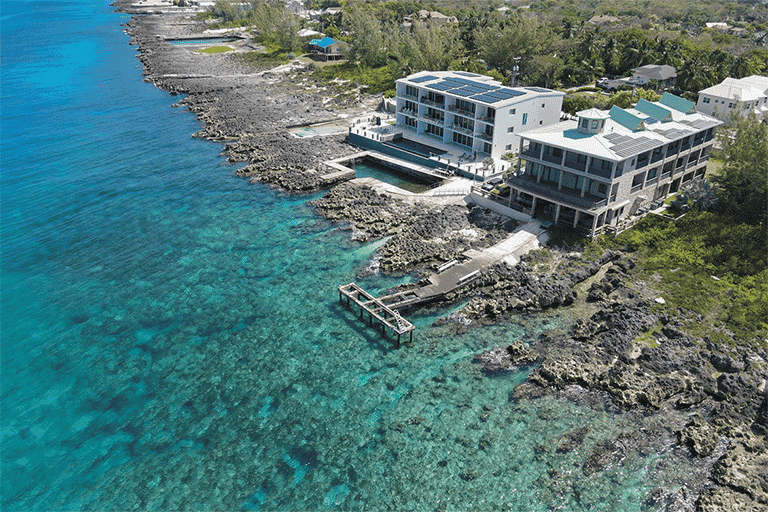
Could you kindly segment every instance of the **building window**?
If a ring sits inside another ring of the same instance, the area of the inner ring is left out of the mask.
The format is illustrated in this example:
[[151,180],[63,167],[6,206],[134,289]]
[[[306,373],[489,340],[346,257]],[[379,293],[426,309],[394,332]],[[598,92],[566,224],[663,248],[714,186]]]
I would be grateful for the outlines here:
[[526,125],[527,123],[527,113],[524,113],[522,119],[522,125]]
[[542,108],[545,108],[545,104],[543,102],[542,104]]
[[543,125],[543,121],[541,119],[540,121],[540,125]]
[[426,133],[436,135],[439,137],[443,137],[443,128],[441,127],[430,124],[426,124],[426,130],[425,128]]
[[417,124],[417,122],[414,118],[406,117],[405,117],[404,121],[405,125],[412,128],[416,128]]
[[471,148],[473,144],[472,138],[464,134],[460,133],[454,132],[452,137],[454,142]]
[[488,106],[486,111],[487,113],[487,118],[491,120],[495,120],[495,109]]
[[511,115],[515,115],[516,111],[516,109],[512,108],[511,110],[510,108],[510,113]]
[[468,112],[475,113],[475,104],[471,102],[461,99],[456,99],[455,105],[457,110]]
[[505,146],[505,151],[510,151],[512,150],[512,146],[513,145],[509,144]]
[[492,146],[491,144],[486,142],[485,144],[484,142],[484,152],[488,154],[490,154],[492,151]]
[[710,98],[704,97],[702,101],[702,103],[707,104],[711,103],[710,102]]
[[597,120],[593,120],[592,119],[590,128],[594,130],[598,128],[599,124],[599,121]]
[[585,129],[588,129],[589,121],[588,119],[584,118],[581,121],[581,127]]
[[507,133],[513,133],[514,129],[514,127],[510,127],[512,126],[508,127]]
[[734,103],[729,103],[728,106],[728,108],[732,108],[734,107]]
[[406,85],[405,91],[405,95],[413,97],[418,97],[418,89],[415,87],[410,85]]
[[470,119],[459,116],[454,116],[454,126],[465,129],[470,131],[474,130],[474,122]]

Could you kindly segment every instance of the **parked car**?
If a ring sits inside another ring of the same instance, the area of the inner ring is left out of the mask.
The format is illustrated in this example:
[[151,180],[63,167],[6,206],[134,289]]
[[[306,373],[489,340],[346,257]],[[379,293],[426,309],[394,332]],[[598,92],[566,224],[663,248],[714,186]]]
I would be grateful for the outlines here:
[[482,189],[488,191],[489,191],[493,190],[496,186],[502,182],[502,178],[493,178],[488,180],[482,185]]

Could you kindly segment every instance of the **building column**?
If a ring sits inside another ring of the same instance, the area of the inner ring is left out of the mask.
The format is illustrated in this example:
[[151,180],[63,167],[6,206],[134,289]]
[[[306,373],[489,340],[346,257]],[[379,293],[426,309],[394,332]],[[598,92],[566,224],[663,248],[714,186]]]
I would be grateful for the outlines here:
[[580,194],[582,198],[585,196],[587,180],[590,178],[582,177],[582,181],[581,194]]
[[520,138],[518,154],[517,170],[516,171],[519,175],[519,173],[521,169],[522,162],[523,142],[524,142],[522,138]]
[[554,203],[556,204],[555,213],[553,221],[553,225],[557,225],[559,218],[561,209],[561,205],[558,203]]
[[592,225],[591,228],[590,232],[592,237],[594,237],[595,233],[596,225],[598,217],[595,215],[593,215]]
[[576,209],[574,218],[573,227],[575,229],[577,227],[580,216],[580,211]]
[[531,208],[531,218],[534,215],[536,206],[537,200],[536,196],[533,196]]

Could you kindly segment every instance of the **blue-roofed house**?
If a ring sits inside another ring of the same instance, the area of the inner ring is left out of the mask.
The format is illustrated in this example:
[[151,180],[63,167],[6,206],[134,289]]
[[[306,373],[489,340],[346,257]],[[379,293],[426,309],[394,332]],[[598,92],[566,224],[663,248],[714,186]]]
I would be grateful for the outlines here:
[[327,36],[321,39],[312,39],[309,44],[310,50],[313,55],[317,55],[321,59],[325,61],[330,61],[339,60],[344,58],[339,42],[330,37]]

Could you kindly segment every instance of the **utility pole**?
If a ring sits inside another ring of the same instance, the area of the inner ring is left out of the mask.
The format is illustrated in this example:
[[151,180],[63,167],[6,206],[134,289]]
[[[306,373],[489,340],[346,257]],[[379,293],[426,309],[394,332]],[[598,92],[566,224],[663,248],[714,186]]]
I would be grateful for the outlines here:
[[515,57],[514,59],[514,63],[511,72],[511,85],[512,87],[516,86],[516,80],[517,76],[519,73],[519,63],[521,59],[521,57]]

